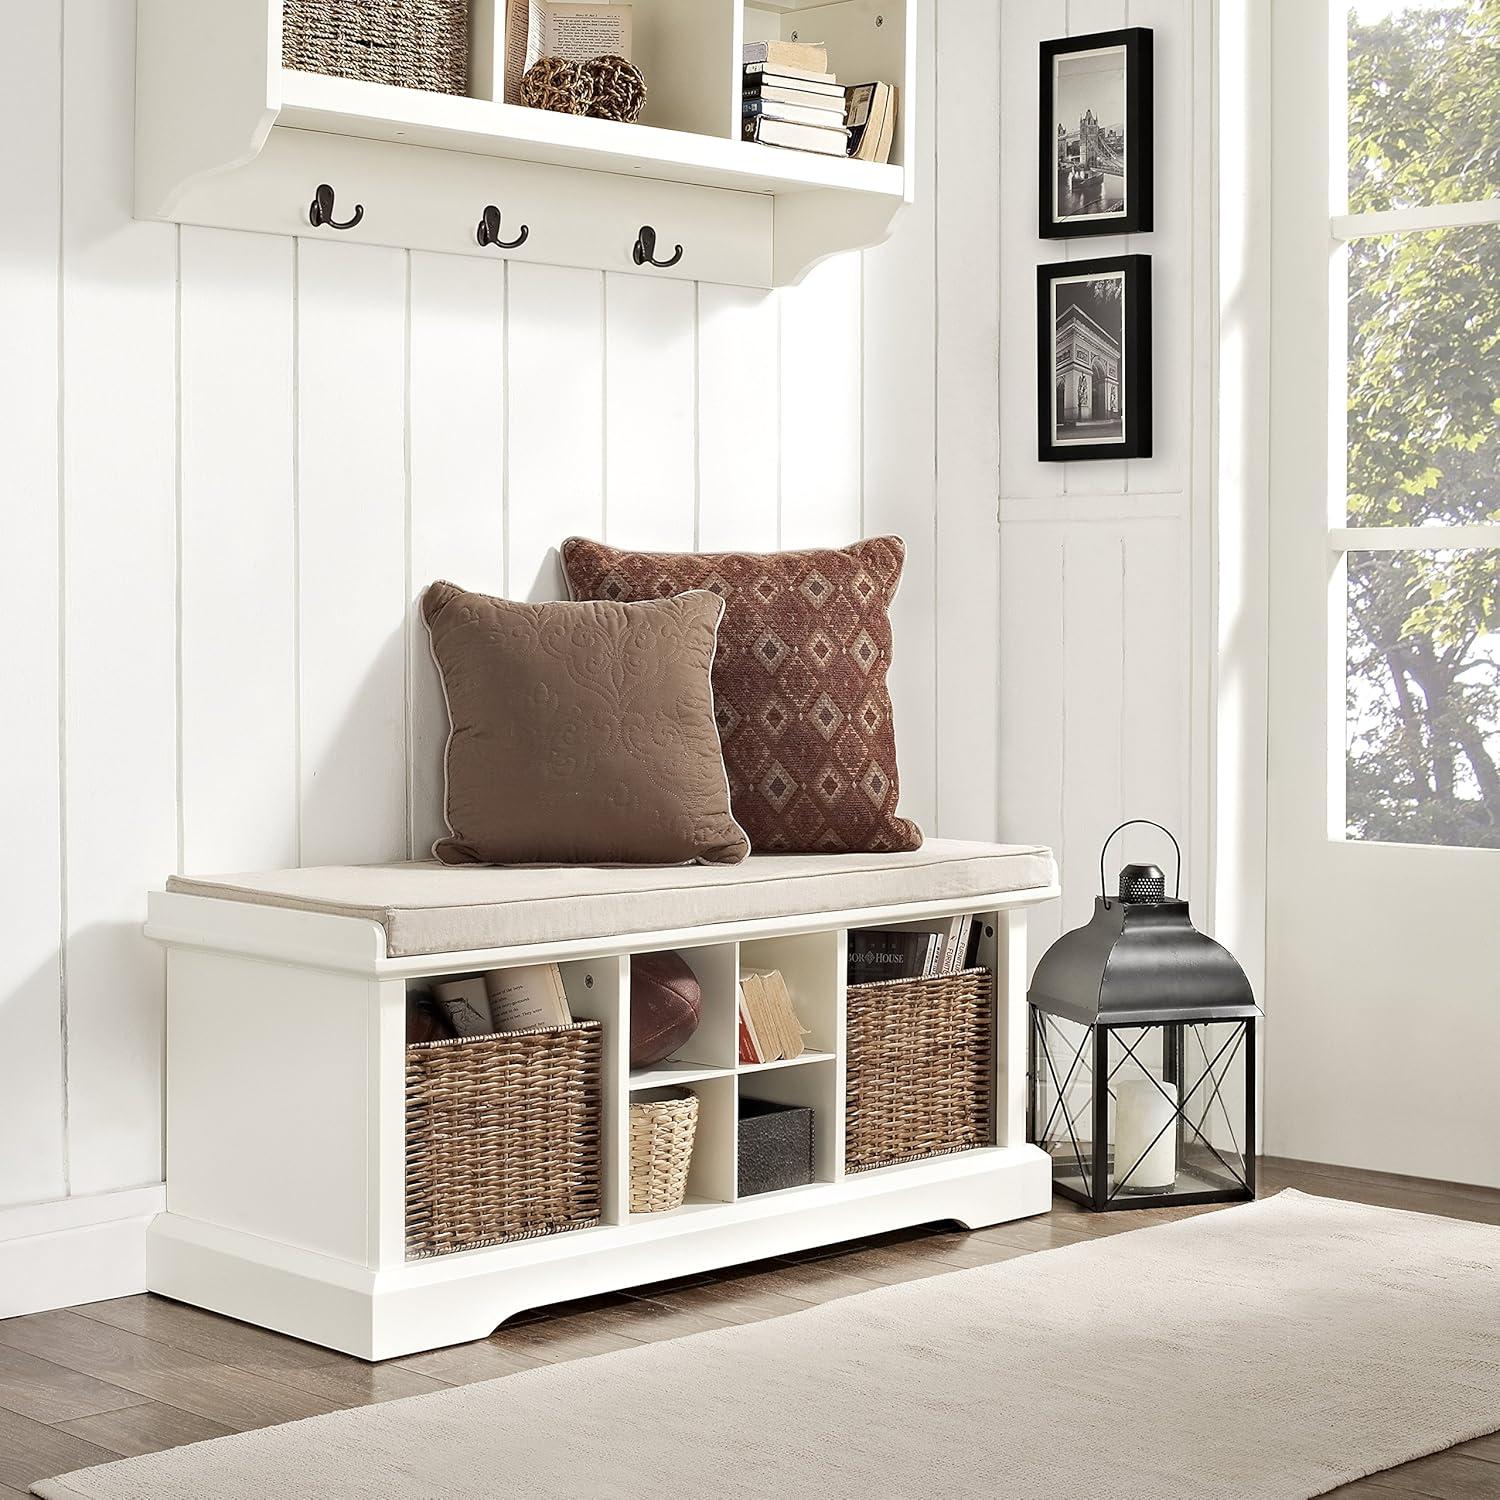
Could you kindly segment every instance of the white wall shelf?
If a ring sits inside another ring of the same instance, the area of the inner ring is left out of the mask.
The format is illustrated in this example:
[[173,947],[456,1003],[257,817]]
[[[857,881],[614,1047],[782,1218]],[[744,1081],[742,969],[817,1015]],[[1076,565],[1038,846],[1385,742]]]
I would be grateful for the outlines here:
[[[734,0],[636,0],[635,55],[649,81],[643,122],[630,125],[534,110],[502,102],[493,0],[474,0],[469,98],[286,70],[281,65],[281,0],[139,0],[136,213],[141,218],[280,233],[762,287],[792,284],[826,256],[883,241],[911,192],[914,151],[915,0],[842,0],[816,5]],[[873,164],[768,147],[740,140],[739,56],[744,41],[792,34],[828,43],[831,67],[843,82],[888,81],[900,91],[900,126],[891,164]],[[346,230],[311,226],[306,213],[316,187],[334,186],[339,219],[360,203],[361,222]],[[631,255],[641,225],[655,226],[665,247],[685,246],[677,266],[636,268]],[[526,243],[511,250],[479,246],[474,233],[481,213],[491,202],[501,209],[507,239],[526,223]]]

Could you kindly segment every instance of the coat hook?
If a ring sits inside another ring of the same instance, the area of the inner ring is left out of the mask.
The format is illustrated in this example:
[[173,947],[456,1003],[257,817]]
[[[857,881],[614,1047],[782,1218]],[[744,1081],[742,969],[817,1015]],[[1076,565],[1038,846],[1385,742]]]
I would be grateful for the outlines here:
[[682,244],[678,244],[671,258],[664,260],[656,260],[655,255],[658,235],[652,226],[642,226],[632,253],[634,261],[637,266],[648,264],[658,268],[667,268],[675,265],[682,260],[684,252]]
[[529,226],[522,225],[517,238],[507,241],[499,238],[501,212],[496,205],[491,204],[486,206],[478,223],[476,234],[477,243],[483,247],[493,245],[498,248],[507,250],[517,248],[525,243],[529,235]]
[[332,218],[336,196],[331,185],[325,183],[318,186],[308,210],[309,220],[313,227],[327,226],[339,230],[347,230],[359,224],[364,214],[363,205],[356,204],[351,218],[341,223]]

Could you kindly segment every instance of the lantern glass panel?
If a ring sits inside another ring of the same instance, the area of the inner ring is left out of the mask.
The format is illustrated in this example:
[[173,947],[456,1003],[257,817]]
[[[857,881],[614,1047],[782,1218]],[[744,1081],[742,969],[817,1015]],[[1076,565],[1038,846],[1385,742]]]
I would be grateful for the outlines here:
[[1109,1090],[1108,1117],[1109,1150],[1104,1189],[1106,1199],[1122,1203],[1141,1196],[1166,1197],[1245,1190],[1250,1180],[1246,1160],[1249,1045],[1247,1019],[1106,1027],[1104,1051]]
[[1052,1157],[1054,1183],[1063,1184],[1090,1198],[1094,1190],[1094,1158],[1093,1121],[1095,1032],[1093,1027],[1033,1009],[1032,1058],[1031,1139]]

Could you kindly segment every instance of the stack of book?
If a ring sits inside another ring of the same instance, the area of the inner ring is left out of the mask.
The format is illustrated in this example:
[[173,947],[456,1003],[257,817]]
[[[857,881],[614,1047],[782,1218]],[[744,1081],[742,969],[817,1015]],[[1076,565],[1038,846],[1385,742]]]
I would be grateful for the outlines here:
[[850,137],[846,122],[846,92],[828,68],[827,49],[817,44],[783,41],[769,41],[744,44],[743,139],[764,144],[840,157],[849,154]]
[[442,982],[434,986],[433,997],[436,1006],[446,1016],[456,1036],[469,1037],[541,1027],[564,1027],[573,1023],[558,964],[550,963],[489,971],[485,974]]
[[857,984],[954,974],[976,965],[982,923],[971,915],[960,915],[920,930],[859,929],[849,932],[848,983]]
[[786,981],[779,970],[745,972],[740,981],[739,1019],[739,1061],[748,1064],[795,1059],[803,1054],[805,1031],[795,1011]]

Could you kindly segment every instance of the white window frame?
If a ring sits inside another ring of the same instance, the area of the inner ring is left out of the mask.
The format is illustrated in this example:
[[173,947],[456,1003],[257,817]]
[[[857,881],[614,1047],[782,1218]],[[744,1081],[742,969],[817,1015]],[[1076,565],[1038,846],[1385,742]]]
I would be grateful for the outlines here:
[[1500,547],[1500,524],[1349,527],[1347,521],[1348,245],[1359,238],[1500,223],[1500,199],[1350,214],[1348,210],[1348,0],[1327,0],[1329,83],[1328,110],[1330,275],[1328,319],[1327,510],[1330,575],[1327,643],[1329,663],[1328,702],[1328,837],[1342,843],[1375,843],[1348,837],[1346,799],[1347,726],[1344,702],[1347,668],[1347,553]]

